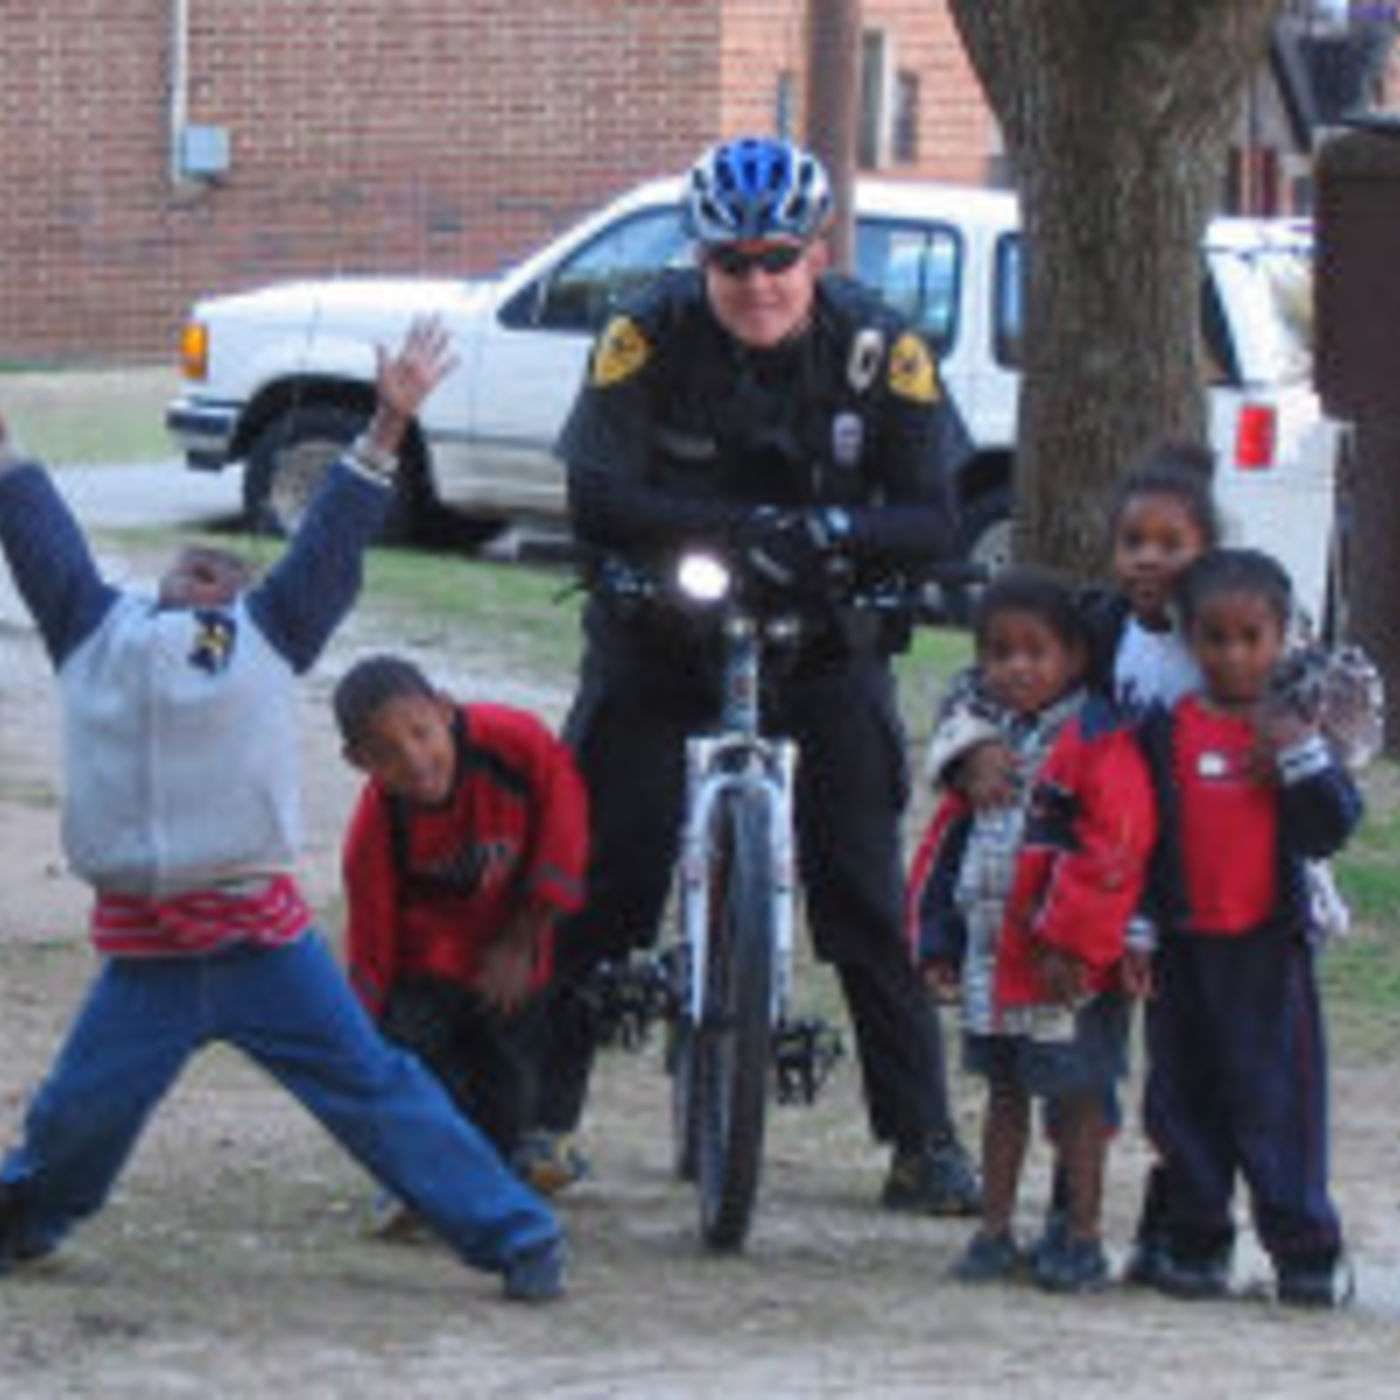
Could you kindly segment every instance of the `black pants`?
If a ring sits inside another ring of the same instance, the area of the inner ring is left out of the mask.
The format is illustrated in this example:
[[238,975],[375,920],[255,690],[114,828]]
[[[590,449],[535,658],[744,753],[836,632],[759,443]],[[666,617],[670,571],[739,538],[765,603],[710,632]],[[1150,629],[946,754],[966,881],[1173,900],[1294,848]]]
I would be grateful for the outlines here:
[[[765,710],[765,729],[796,738],[800,753],[795,796],[799,862],[817,954],[835,965],[853,1022],[872,1130],[878,1139],[909,1146],[950,1133],[942,1038],[903,941],[899,819],[908,794],[903,736],[888,665],[871,656],[787,679]],[[594,658],[586,665],[585,679],[565,729],[590,793],[593,845],[587,907],[561,926],[556,947],[557,971],[542,1077],[540,1122],[558,1132],[573,1129],[582,1113],[594,1051],[590,1018],[577,992],[578,982],[600,961],[654,943],[672,878],[684,802],[685,736],[712,721],[705,691],[676,684],[676,676],[611,672]]]
[[1300,933],[1270,927],[1239,937],[1167,935],[1157,958],[1157,991],[1148,1008],[1149,1071],[1146,1098],[1147,1129],[1161,1156],[1158,1210],[1174,1253],[1187,1258],[1227,1249],[1235,1239],[1231,1205],[1237,1176],[1247,1183],[1259,1239],[1275,1261],[1330,1265],[1341,1248],[1340,1224],[1328,1186],[1327,1070],[1325,1038],[1310,949]]
[[458,1108],[507,1158],[535,1117],[538,1076],[536,1065],[543,1003],[538,997],[513,1016],[504,1017],[470,990],[446,979],[417,975],[397,983],[389,994],[379,1026],[385,1037],[414,1052],[439,1079]]

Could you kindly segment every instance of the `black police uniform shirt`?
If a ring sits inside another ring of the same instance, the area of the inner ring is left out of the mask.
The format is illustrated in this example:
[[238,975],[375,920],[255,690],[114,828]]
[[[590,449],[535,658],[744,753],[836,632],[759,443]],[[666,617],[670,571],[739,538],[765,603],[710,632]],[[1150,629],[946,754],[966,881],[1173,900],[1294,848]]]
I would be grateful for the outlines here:
[[941,385],[932,353],[896,312],[856,281],[830,275],[819,278],[810,326],[787,344],[761,352],[744,346],[721,327],[709,307],[697,269],[665,274],[606,325],[594,348],[582,388],[555,448],[567,465],[570,507],[577,538],[595,548],[653,566],[681,546],[727,543],[757,506],[845,506],[855,522],[855,555],[891,565],[922,563],[952,552],[956,534],[950,482],[972,448],[960,416]]

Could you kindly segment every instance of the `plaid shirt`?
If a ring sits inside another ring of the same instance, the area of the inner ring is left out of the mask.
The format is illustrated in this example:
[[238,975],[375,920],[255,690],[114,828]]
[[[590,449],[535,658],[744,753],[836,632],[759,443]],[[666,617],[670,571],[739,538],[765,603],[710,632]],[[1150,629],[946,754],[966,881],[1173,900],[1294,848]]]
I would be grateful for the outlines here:
[[[998,939],[1005,915],[1035,778],[1059,733],[1076,714],[1086,695],[1078,688],[1033,716],[1019,717],[980,694],[977,704],[980,719],[996,726],[999,737],[1017,757],[1016,801],[1009,805],[974,812],[953,895],[967,929],[967,946],[962,972],[963,1026],[973,1033],[1025,1033],[1042,1040],[1063,1038],[1065,1014],[1063,1008],[995,1008],[994,983]],[[1048,1012],[1053,1024],[1044,1024]]]

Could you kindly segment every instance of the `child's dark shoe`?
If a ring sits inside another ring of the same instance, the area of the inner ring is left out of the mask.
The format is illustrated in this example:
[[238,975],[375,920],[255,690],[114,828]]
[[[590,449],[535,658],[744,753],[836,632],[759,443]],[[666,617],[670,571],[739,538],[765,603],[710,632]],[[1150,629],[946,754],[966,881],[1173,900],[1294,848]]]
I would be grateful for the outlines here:
[[1160,1238],[1148,1235],[1134,1241],[1124,1268],[1123,1281],[1131,1285],[1150,1288],[1160,1288],[1162,1275],[1170,1260],[1170,1254],[1166,1242]]
[[972,1239],[961,1257],[953,1267],[953,1277],[964,1283],[984,1283],[1009,1281],[1019,1276],[1026,1261],[1009,1232],[991,1234],[980,1230]]
[[550,1301],[561,1297],[565,1291],[565,1272],[567,1260],[567,1247],[562,1236],[555,1237],[530,1247],[510,1257],[504,1267],[503,1294],[508,1300],[534,1303]]
[[1181,1256],[1167,1249],[1158,1263],[1155,1285],[1160,1291],[1175,1297],[1188,1300],[1217,1299],[1228,1295],[1232,1251],[1224,1250],[1202,1255]]
[[1317,1308],[1343,1308],[1353,1301],[1355,1293],[1355,1275],[1349,1260],[1343,1256],[1324,1259],[1287,1261],[1278,1261],[1276,1285],[1278,1302],[1288,1305]]
[[1066,1234],[1060,1243],[1047,1245],[1034,1259],[1032,1275],[1036,1285],[1048,1291],[1066,1293],[1096,1292],[1105,1288],[1109,1281],[1108,1261],[1098,1239],[1076,1239]]
[[1065,1210],[1053,1204],[1047,1210],[1042,1233],[1029,1247],[1025,1254],[1033,1270],[1039,1257],[1043,1254],[1061,1249],[1068,1238],[1068,1218]]
[[912,1149],[896,1149],[882,1192],[882,1205],[887,1209],[950,1217],[966,1217],[980,1214],[981,1194],[974,1168],[966,1152],[956,1139],[949,1138]]
[[8,1272],[13,1266],[38,1260],[51,1252],[52,1247],[39,1245],[24,1235],[20,1188],[10,1183],[0,1182],[0,1277]]

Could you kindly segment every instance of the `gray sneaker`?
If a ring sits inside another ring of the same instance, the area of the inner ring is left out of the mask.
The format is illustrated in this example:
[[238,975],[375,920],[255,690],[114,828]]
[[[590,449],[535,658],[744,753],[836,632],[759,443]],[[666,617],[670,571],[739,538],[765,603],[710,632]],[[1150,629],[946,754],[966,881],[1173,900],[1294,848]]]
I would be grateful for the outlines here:
[[1346,1307],[1353,1302],[1355,1295],[1355,1275],[1350,1261],[1343,1255],[1332,1259],[1279,1261],[1277,1265],[1276,1292],[1278,1302],[1287,1305],[1325,1309]]
[[981,1192],[971,1160],[955,1138],[936,1143],[928,1143],[915,1150],[896,1150],[882,1192],[882,1205],[887,1209],[950,1217],[976,1217],[981,1211]]
[[514,1255],[506,1261],[503,1279],[503,1294],[509,1300],[533,1303],[551,1301],[563,1296],[566,1290],[565,1279],[567,1249],[563,1236],[556,1236]]
[[577,1147],[572,1135],[541,1130],[532,1130],[524,1135],[511,1157],[511,1166],[518,1176],[541,1195],[552,1196],[589,1177],[592,1171],[590,1159]]

